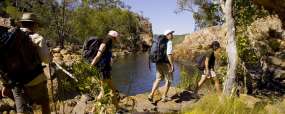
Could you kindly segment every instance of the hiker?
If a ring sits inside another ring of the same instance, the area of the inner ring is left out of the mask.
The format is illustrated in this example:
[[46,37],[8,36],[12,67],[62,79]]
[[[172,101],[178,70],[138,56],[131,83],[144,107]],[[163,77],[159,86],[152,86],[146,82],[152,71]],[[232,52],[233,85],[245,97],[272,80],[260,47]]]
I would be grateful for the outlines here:
[[[174,30],[166,30],[163,35],[161,35],[156,39],[157,41],[155,42],[160,42],[157,44],[153,43],[151,49],[150,55],[150,59],[154,59],[155,58],[159,60],[152,60],[156,65],[156,80],[154,81],[151,93],[148,96],[148,100],[151,102],[153,102],[153,97],[156,90],[158,89],[160,81],[163,79],[165,79],[165,92],[163,93],[162,100],[164,103],[172,99],[167,96],[167,94],[173,79],[174,66],[172,54],[172,42]],[[155,55],[156,50],[157,50],[158,56]],[[155,49],[155,48],[159,48],[160,49]],[[152,55],[152,54],[154,54],[153,58]]]
[[[22,35],[16,36],[16,42],[19,43],[15,45],[20,47],[18,49],[11,49],[7,53],[11,55],[7,60],[12,60],[4,64],[5,71],[3,72],[7,75],[3,75],[0,77],[8,77],[9,81],[4,82],[2,91],[2,95],[6,96],[7,91],[12,90],[13,96],[15,101],[16,109],[16,113],[21,114],[32,113],[32,104],[35,103],[41,106],[41,110],[43,114],[50,114],[49,98],[48,93],[47,83],[47,79],[46,75],[48,75],[45,68],[47,68],[50,58],[49,52],[44,38],[36,32],[37,23],[36,16],[32,13],[24,13],[20,21],[21,27],[19,31],[21,31]],[[24,42],[20,42],[27,40],[31,43]],[[25,40],[24,38],[25,34],[27,36]]]
[[221,93],[221,89],[219,80],[214,70],[215,62],[215,53],[219,51],[220,49],[220,45],[218,41],[213,41],[209,47],[209,49],[202,55],[201,56],[201,62],[198,62],[199,66],[200,71],[201,69],[202,74],[201,78],[196,89],[196,93],[198,90],[207,79],[213,79],[215,83],[215,87],[218,93]]
[[[99,71],[101,76],[102,76],[100,82],[100,92],[98,96],[97,95],[97,100],[99,100],[103,98],[104,96],[104,84],[107,84],[110,88],[112,93],[118,93],[117,89],[114,86],[111,80],[111,68],[112,50],[112,44],[117,41],[119,36],[118,32],[117,32],[113,30],[109,31],[106,37],[102,39],[102,44],[101,42],[97,53],[91,62],[91,66],[95,66]],[[119,104],[115,103],[113,104],[117,106],[115,107],[119,107],[117,105]],[[115,94],[114,97],[117,97]]]

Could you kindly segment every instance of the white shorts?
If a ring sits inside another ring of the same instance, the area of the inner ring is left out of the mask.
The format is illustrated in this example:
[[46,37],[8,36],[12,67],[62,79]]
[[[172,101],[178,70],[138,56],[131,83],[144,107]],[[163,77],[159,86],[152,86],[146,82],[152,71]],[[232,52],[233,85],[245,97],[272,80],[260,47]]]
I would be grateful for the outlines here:
[[[214,70],[210,70],[210,72],[208,76],[207,77],[207,78],[211,78],[216,77],[216,72],[215,74]],[[203,77],[207,76],[204,74],[206,74],[206,70],[204,70],[202,76]]]

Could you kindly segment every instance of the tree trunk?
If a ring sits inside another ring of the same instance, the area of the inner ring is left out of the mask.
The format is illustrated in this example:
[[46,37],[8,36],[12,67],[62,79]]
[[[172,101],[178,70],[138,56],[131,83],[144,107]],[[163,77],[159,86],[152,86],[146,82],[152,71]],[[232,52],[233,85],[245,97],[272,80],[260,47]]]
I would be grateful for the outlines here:
[[224,11],[226,20],[227,31],[227,35],[226,35],[228,38],[227,45],[228,63],[227,77],[226,78],[223,91],[223,94],[229,96],[232,94],[234,86],[235,86],[236,71],[237,61],[237,51],[235,37],[235,30],[234,19],[232,13],[232,6],[233,0],[226,0]]
[[60,36],[59,39],[59,44],[61,49],[65,48],[64,47],[64,43],[65,33],[65,23],[66,19],[65,21],[66,16],[65,12],[66,8],[66,2],[67,1],[63,0],[62,13],[61,29],[60,35],[58,36]]

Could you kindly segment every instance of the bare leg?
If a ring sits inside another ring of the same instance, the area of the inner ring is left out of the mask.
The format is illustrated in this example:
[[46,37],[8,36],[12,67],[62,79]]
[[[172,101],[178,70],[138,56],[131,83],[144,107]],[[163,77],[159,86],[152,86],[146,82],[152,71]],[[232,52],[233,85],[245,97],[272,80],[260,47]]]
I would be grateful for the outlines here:
[[98,96],[97,95],[97,100],[100,100],[104,95],[104,81],[102,80],[100,80],[100,92]]
[[166,97],[170,87],[171,83],[170,81],[166,81],[165,86],[165,91],[163,96]]
[[202,75],[200,80],[196,89],[196,92],[198,92],[198,91],[204,82],[206,81],[207,77],[206,75]]
[[115,93],[117,89],[115,87],[113,84],[111,79],[107,79],[103,81],[105,82],[103,83],[106,83],[111,90],[112,98],[112,103],[115,105],[116,109],[119,109],[118,101],[119,103],[118,98],[118,97]]
[[108,87],[111,87],[109,88],[113,91],[111,92],[115,92],[117,90],[114,85],[113,86],[112,80],[108,79],[109,80],[104,80],[104,83],[107,83]]
[[219,95],[221,93],[221,89],[220,85],[219,80],[217,77],[213,77],[213,79],[215,83],[215,87]]
[[161,76],[162,78],[162,73],[161,64],[156,64],[156,79],[153,84],[152,90],[149,96],[148,97],[152,99],[156,90],[158,89],[159,85],[159,84],[162,79]]
[[153,98],[151,97],[153,97],[155,92],[158,88],[159,84],[161,80],[162,79],[156,79],[154,82],[151,93],[150,93],[149,97]]

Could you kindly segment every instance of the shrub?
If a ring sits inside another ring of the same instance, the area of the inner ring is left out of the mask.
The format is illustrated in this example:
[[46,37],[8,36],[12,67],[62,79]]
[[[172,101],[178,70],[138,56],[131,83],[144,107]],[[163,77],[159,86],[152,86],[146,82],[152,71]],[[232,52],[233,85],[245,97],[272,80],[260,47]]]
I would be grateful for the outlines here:
[[80,62],[80,63],[75,64],[72,66],[72,70],[74,75],[78,80],[78,82],[73,83],[73,87],[76,87],[79,91],[79,92],[83,94],[88,93],[91,95],[95,95],[99,90],[99,83],[100,75],[98,71],[94,67],[90,67],[90,64],[88,64],[84,62]]

